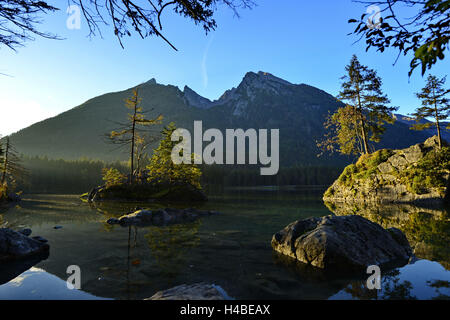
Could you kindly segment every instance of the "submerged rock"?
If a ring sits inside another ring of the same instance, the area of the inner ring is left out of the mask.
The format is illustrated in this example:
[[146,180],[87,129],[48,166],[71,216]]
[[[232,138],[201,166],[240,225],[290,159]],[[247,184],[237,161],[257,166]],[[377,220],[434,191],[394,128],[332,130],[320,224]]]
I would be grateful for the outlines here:
[[24,234],[26,236],[30,236],[32,234],[32,230],[28,228],[20,230],[17,232]]
[[47,243],[48,241],[48,240],[40,236],[36,236],[32,237],[32,239],[42,243]]
[[198,283],[199,284],[188,285],[184,284],[170,289],[158,292],[150,298],[145,300],[228,300],[230,299],[225,291],[220,287],[212,284]]
[[272,237],[272,246],[275,251],[307,264],[323,269],[346,272],[363,271],[370,265],[389,266],[405,264],[412,254],[411,248],[404,234],[396,228],[384,229],[379,225],[359,216],[353,215],[349,216],[327,216],[295,221]]
[[369,155],[364,155],[354,164],[347,166],[341,175],[325,193],[323,198],[325,202],[360,203],[414,203],[436,204],[450,201],[450,152],[448,145],[444,141],[444,147],[439,151],[437,136],[428,139],[423,143],[417,144],[405,149],[397,150],[382,149]]
[[217,212],[211,211],[203,211],[191,208],[187,209],[164,208],[166,209],[154,210],[149,210],[141,209],[129,214],[122,216],[118,219],[112,218],[107,221],[108,224],[119,224],[122,226],[126,226],[133,225],[138,226],[161,225],[167,225],[194,221],[201,217],[217,214]]
[[44,253],[49,251],[49,245],[43,242],[29,237],[22,233],[14,231],[8,228],[0,228],[0,261],[5,261],[23,258],[38,254]]

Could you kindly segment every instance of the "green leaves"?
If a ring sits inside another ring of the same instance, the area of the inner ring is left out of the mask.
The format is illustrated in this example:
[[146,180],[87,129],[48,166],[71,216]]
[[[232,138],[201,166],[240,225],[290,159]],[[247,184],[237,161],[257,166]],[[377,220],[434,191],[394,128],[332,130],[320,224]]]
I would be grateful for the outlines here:
[[[148,181],[151,183],[171,185],[176,185],[180,184],[193,186],[198,189],[201,189],[200,179],[202,174],[201,170],[194,164],[174,164],[171,158],[171,154],[174,147],[178,142],[172,141],[171,139],[172,133],[177,129],[173,122],[163,129],[162,134],[163,137],[158,147],[154,152],[149,165],[147,166],[148,174]],[[194,160],[194,154],[191,154],[191,159]]]
[[386,123],[393,123],[392,114],[397,108],[388,106],[390,101],[382,90],[382,81],[375,70],[371,69],[361,64],[355,54],[346,68],[346,74],[343,78],[342,89],[337,98],[348,105],[347,107],[339,109],[330,119],[332,125],[335,125],[337,139],[333,141],[340,146],[340,152],[344,154],[351,154],[368,152],[368,141],[379,142],[385,130],[383,126]]
[[[446,97],[450,92],[450,90],[445,89],[446,76],[440,79],[430,74],[427,79],[427,85],[418,93],[415,94],[422,101],[422,107],[417,108],[415,112],[411,115],[416,119],[417,123],[410,129],[417,130],[422,130],[427,129],[434,125],[436,126],[438,135],[440,138],[440,128],[439,124],[440,120],[444,120],[450,115],[450,100]],[[433,123],[421,123],[421,121],[429,117],[433,117],[436,121]],[[442,145],[442,139],[438,142]]]
[[[359,21],[355,19],[350,19],[348,23],[359,23],[353,33],[365,39],[366,45],[366,51],[374,47],[378,52],[383,52],[388,48],[393,48],[399,50],[399,55],[407,55],[411,50],[414,54],[410,62],[410,70],[408,73],[410,77],[415,69],[420,66],[422,75],[436,64],[438,60],[443,60],[449,47],[450,33],[450,21],[448,13],[450,6],[450,0],[411,1],[407,0],[391,1],[386,0],[380,2],[381,12],[391,12],[389,16],[384,17],[382,23],[375,29],[367,28],[364,14]],[[397,8],[401,6],[408,6],[417,12],[412,17],[403,17],[398,14]]]

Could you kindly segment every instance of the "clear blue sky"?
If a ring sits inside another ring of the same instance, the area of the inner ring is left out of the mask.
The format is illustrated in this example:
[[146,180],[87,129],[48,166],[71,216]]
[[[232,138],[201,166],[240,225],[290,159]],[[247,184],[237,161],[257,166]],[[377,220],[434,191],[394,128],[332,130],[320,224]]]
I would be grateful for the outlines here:
[[[377,69],[384,82],[384,90],[392,100],[392,104],[400,107],[400,112],[406,114],[412,112],[419,104],[414,94],[423,86],[424,80],[418,71],[408,80],[409,59],[402,57],[394,67],[396,51],[388,51],[383,54],[372,51],[366,54],[364,42],[353,44],[356,38],[348,35],[354,28],[346,22],[351,18],[358,17],[367,10],[363,5],[347,0],[319,0],[315,1],[283,0],[259,0],[255,9],[242,11],[238,20],[228,8],[221,8],[216,17],[218,29],[206,36],[201,27],[171,13],[163,17],[165,34],[180,50],[175,51],[159,38],[153,37],[142,40],[138,36],[125,39],[125,49],[121,48],[110,29],[103,29],[103,37],[89,38],[87,26],[82,20],[81,30],[69,30],[66,26],[66,2],[53,0],[62,10],[58,13],[44,17],[41,29],[54,32],[67,39],[59,41],[39,38],[14,52],[6,48],[0,48],[0,72],[9,74],[13,77],[0,76],[0,106],[2,113],[0,120],[0,134],[6,135],[41,120],[72,108],[95,96],[109,92],[122,90],[153,78],[160,83],[177,85],[181,89],[186,85],[209,99],[217,99],[225,90],[238,85],[247,71],[265,71],[295,83],[304,83],[318,87],[334,95],[338,92],[345,65],[349,62],[352,54],[357,54],[362,63]],[[441,77],[448,72],[450,64],[448,59],[435,65],[433,73]]]

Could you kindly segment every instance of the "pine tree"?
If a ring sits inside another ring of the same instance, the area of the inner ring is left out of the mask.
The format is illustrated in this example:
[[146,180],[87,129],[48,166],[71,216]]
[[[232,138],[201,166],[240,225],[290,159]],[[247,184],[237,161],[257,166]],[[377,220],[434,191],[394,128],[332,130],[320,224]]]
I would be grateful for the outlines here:
[[143,143],[137,139],[141,139],[138,132],[142,130],[140,127],[158,124],[162,122],[163,116],[160,115],[154,119],[145,119],[145,113],[141,105],[143,100],[139,96],[138,87],[133,90],[132,96],[125,101],[125,107],[132,111],[128,115],[128,123],[119,123],[120,127],[117,129],[112,131],[109,136],[109,141],[115,144],[128,147],[130,155],[130,183],[134,183],[134,178],[136,174],[135,169],[135,158],[140,149],[136,147]]
[[[415,130],[423,130],[431,127],[436,126],[439,144],[439,148],[442,148],[442,142],[440,121],[445,120],[450,116],[450,101],[446,96],[450,93],[450,89],[445,89],[444,87],[446,80],[446,76],[440,79],[430,74],[427,79],[427,85],[418,93],[415,94],[422,103],[422,107],[417,108],[415,113],[411,114],[415,118],[417,123],[411,128]],[[419,123],[426,118],[434,118],[435,122]],[[444,129],[450,129],[450,125],[448,127]]]
[[350,154],[354,153],[369,154],[373,150],[369,144],[369,140],[373,142],[379,142],[385,130],[384,123],[393,123],[395,120],[391,114],[399,108],[386,106],[391,102],[382,91],[382,81],[375,70],[369,68],[361,64],[355,54],[346,68],[346,75],[341,78],[344,82],[342,84],[342,89],[337,98],[342,102],[346,103],[346,107],[338,109],[334,114],[329,117],[325,126],[329,130],[334,126],[334,131],[328,132],[327,139],[318,145],[324,149],[333,150],[336,143],[339,147],[339,152],[343,154]]
[[5,188],[9,186],[13,190],[16,183],[18,179],[24,179],[27,175],[27,170],[22,166],[20,157],[19,157],[17,152],[10,140],[7,136],[5,145],[3,149],[3,154],[1,162],[0,175],[0,185]]
[[[332,153],[336,151],[342,154],[349,155],[358,155],[364,153],[363,141],[361,131],[358,126],[358,120],[359,118],[355,108],[353,106],[347,105],[347,106],[339,108],[336,112],[329,116],[324,124],[326,131],[324,140],[317,143],[318,147],[324,151]],[[336,150],[336,146],[339,148]]]
[[[147,167],[149,176],[148,181],[152,183],[173,185],[174,184],[189,184],[199,189],[201,189],[200,179],[202,174],[201,170],[194,164],[174,164],[171,157],[172,151],[174,147],[179,142],[171,140],[172,133],[177,129],[173,122],[162,130],[162,139],[159,146],[154,152],[149,164]],[[194,159],[193,153],[191,156],[192,160]]]
[[103,168],[102,171],[102,178],[105,183],[106,187],[121,185],[126,182],[126,176],[119,171],[118,169],[114,168]]

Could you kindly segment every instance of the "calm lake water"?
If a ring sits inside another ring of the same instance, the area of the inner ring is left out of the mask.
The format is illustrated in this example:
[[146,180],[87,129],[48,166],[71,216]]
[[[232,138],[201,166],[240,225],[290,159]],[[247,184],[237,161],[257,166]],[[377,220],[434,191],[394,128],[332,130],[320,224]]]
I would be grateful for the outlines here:
[[[261,188],[257,189],[235,189],[211,195],[208,202],[197,208],[219,211],[221,215],[213,215],[188,224],[159,227],[132,228],[106,225],[106,219],[120,216],[137,206],[153,208],[148,204],[110,203],[94,207],[80,201],[76,195],[27,195],[19,205],[0,214],[0,224],[14,229],[30,227],[35,235],[39,235],[49,240],[50,254],[47,259],[27,266],[10,265],[0,278],[0,299],[139,299],[148,298],[158,291],[179,285],[201,282],[213,283],[223,288],[232,298],[239,299],[443,299],[450,297],[449,221],[447,210],[441,209],[430,212],[402,208],[390,210],[386,223],[396,223],[406,232],[416,248],[417,257],[407,265],[382,275],[382,290],[366,290],[364,279],[331,277],[274,254],[270,245],[272,235],[293,221],[310,217],[327,215],[332,213],[321,201],[322,189],[290,188],[283,189]],[[67,268],[70,264],[81,267],[81,290],[70,290],[66,288]],[[408,209],[415,213],[408,216]],[[175,204],[164,204],[176,208]]]

